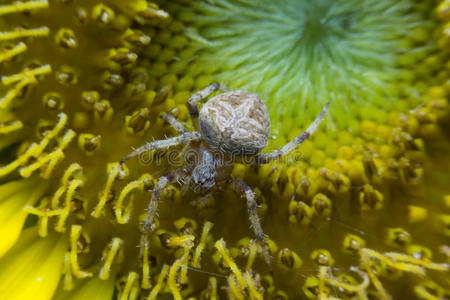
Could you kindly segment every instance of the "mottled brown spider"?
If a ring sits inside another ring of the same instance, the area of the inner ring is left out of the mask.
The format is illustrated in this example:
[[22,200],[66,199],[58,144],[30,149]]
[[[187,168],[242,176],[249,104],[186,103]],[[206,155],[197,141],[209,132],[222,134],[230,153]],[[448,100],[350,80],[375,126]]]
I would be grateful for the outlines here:
[[[244,91],[229,91],[219,83],[213,83],[190,97],[188,101],[188,108],[195,131],[188,132],[186,128],[170,114],[162,115],[163,119],[175,129],[180,136],[148,143],[140,147],[122,159],[121,164],[131,158],[147,151],[168,148],[181,145],[197,155],[194,164],[190,158],[185,157],[185,166],[171,171],[159,179],[154,189],[148,207],[147,215],[142,228],[141,249],[148,246],[148,238],[153,229],[152,223],[156,213],[162,190],[168,185],[177,182],[182,182],[185,186],[189,186],[197,193],[207,194],[214,186],[220,183],[226,183],[233,187],[237,192],[246,197],[249,217],[257,242],[261,245],[266,262],[270,266],[270,257],[266,237],[262,229],[257,212],[257,204],[252,190],[245,182],[229,177],[235,161],[255,165],[265,164],[282,157],[289,153],[315,132],[329,108],[329,102],[324,108],[319,115],[307,129],[293,140],[280,149],[270,153],[259,154],[267,145],[270,133],[270,121],[266,106],[256,94]],[[206,102],[199,112],[198,103],[217,90],[225,91]]]

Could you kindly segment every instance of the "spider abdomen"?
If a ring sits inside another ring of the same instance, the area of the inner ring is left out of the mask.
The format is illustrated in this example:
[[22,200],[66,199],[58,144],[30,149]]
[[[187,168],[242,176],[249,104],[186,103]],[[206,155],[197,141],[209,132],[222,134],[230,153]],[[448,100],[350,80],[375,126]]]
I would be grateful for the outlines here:
[[232,91],[220,94],[214,97],[203,106],[199,114],[199,125],[206,142],[212,147],[235,157],[242,157],[251,156],[257,154],[267,145],[270,132],[270,121],[266,106],[255,94],[243,91]]

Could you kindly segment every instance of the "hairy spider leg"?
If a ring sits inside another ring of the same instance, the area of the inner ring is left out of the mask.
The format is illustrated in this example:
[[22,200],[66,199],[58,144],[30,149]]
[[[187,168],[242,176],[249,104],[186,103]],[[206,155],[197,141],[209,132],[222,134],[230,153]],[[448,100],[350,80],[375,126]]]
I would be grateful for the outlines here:
[[185,145],[191,142],[199,142],[202,138],[199,132],[193,131],[195,132],[186,132],[176,137],[150,142],[140,147],[132,152],[121,159],[120,164],[122,164],[129,159],[142,153],[146,151],[161,149],[165,149],[176,146],[181,145]]
[[315,132],[322,121],[323,121],[324,117],[328,110],[330,103],[327,103],[321,112],[305,131],[303,132],[293,140],[285,145],[280,149],[276,150],[271,153],[263,154],[256,155],[253,159],[253,164],[266,164],[272,161],[280,158],[286,155],[300,145],[307,139]]
[[188,172],[185,168],[180,168],[169,172],[169,173],[159,178],[158,182],[153,190],[151,198],[147,209],[147,213],[146,218],[143,225],[142,232],[143,235],[147,235],[151,233],[153,220],[157,210],[160,197],[162,190],[168,185],[183,179],[187,176]]
[[255,199],[255,196],[250,186],[241,180],[236,179],[232,179],[231,184],[234,190],[242,195],[246,197],[249,217],[250,222],[256,238],[256,240],[261,247],[263,252],[264,258],[272,273],[272,268],[269,248],[266,237],[261,226],[258,214],[257,213],[257,208],[258,206]]
[[187,132],[187,130],[172,114],[168,113],[166,113],[161,116],[163,120],[171,126],[178,134],[182,134]]
[[220,84],[216,82],[209,85],[203,89],[192,95],[191,96],[188,101],[188,108],[191,119],[192,122],[195,129],[199,131],[198,119],[199,113],[198,102],[204,99],[214,92],[220,89],[226,89],[220,85]]
[[180,168],[169,172],[169,173],[159,178],[158,182],[153,190],[151,198],[147,208],[147,214],[141,232],[141,238],[140,245],[141,251],[141,256],[143,255],[142,251],[144,251],[144,249],[148,249],[149,236],[153,230],[152,224],[157,211],[161,193],[167,185],[171,184],[175,182],[183,179],[188,176],[188,170],[185,168]]

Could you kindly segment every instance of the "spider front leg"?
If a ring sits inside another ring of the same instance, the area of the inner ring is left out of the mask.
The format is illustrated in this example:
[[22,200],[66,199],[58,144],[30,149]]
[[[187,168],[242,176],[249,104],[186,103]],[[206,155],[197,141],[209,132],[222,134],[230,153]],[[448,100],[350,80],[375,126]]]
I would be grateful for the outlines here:
[[164,140],[160,140],[148,143],[140,147],[124,157],[120,160],[120,164],[122,164],[129,159],[142,153],[146,151],[161,149],[165,149],[179,145],[185,145],[191,142],[197,142],[201,140],[201,134],[195,131],[193,132],[185,132],[177,137],[169,138]]
[[230,182],[235,191],[246,197],[249,217],[250,223],[255,235],[256,240],[261,247],[263,252],[264,258],[271,271],[272,271],[271,260],[270,255],[269,248],[266,237],[262,229],[257,212],[257,205],[254,194],[250,186],[240,180],[234,179]]
[[301,144],[307,139],[315,132],[322,121],[323,121],[324,117],[328,110],[330,103],[327,103],[319,115],[310,125],[308,128],[293,140],[280,149],[274,151],[274,152],[266,154],[259,154],[253,158],[253,164],[265,164],[282,157],[286,155],[297,147]]
[[163,120],[171,126],[178,134],[182,134],[187,132],[187,129],[182,125],[180,121],[179,121],[170,113],[166,113],[161,116]]
[[189,98],[188,103],[188,108],[191,119],[192,122],[195,129],[198,130],[198,117],[199,115],[198,102],[209,96],[209,95],[218,90],[226,90],[226,88],[220,84],[216,82],[209,85],[202,90],[194,94]]
[[181,169],[176,169],[161,177],[159,179],[154,189],[149,203],[147,209],[147,214],[141,232],[141,239],[140,243],[141,249],[141,256],[142,256],[144,249],[148,249],[148,240],[149,236],[153,230],[153,221],[156,214],[161,194],[165,187],[177,181],[182,180],[187,176],[188,171],[184,168],[179,168]]

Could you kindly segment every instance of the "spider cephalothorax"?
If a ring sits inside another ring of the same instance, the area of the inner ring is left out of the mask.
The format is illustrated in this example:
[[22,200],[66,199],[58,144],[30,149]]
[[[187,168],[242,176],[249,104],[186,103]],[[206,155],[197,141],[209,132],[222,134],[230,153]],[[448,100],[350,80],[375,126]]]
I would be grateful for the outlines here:
[[190,182],[192,187],[194,191],[199,192],[199,191],[206,192],[210,190],[215,184],[216,171],[213,164],[203,163],[198,165],[193,169]]
[[255,198],[251,188],[245,182],[230,177],[233,164],[236,160],[255,165],[268,163],[287,154],[299,145],[313,133],[323,119],[329,105],[328,103],[320,114],[304,132],[280,149],[268,154],[259,154],[267,144],[270,133],[270,120],[266,107],[256,94],[243,91],[226,91],[214,97],[204,104],[199,113],[198,102],[204,99],[217,90],[227,90],[218,83],[213,83],[190,97],[188,104],[189,111],[193,125],[196,131],[188,132],[185,127],[170,114],[163,115],[163,119],[177,131],[179,136],[149,143],[137,149],[122,159],[121,163],[144,152],[159,149],[165,149],[179,145],[186,146],[183,153],[189,153],[189,157],[185,154],[185,166],[171,171],[160,178],[152,193],[152,197],[148,206],[148,213],[142,229],[141,249],[148,249],[148,237],[152,230],[153,219],[156,213],[161,192],[167,185],[177,182],[183,182],[192,188],[194,192],[207,193],[218,184],[227,183],[242,195],[246,197],[249,217],[256,239],[262,247],[265,260],[270,266],[270,258],[266,238],[260,225]]

